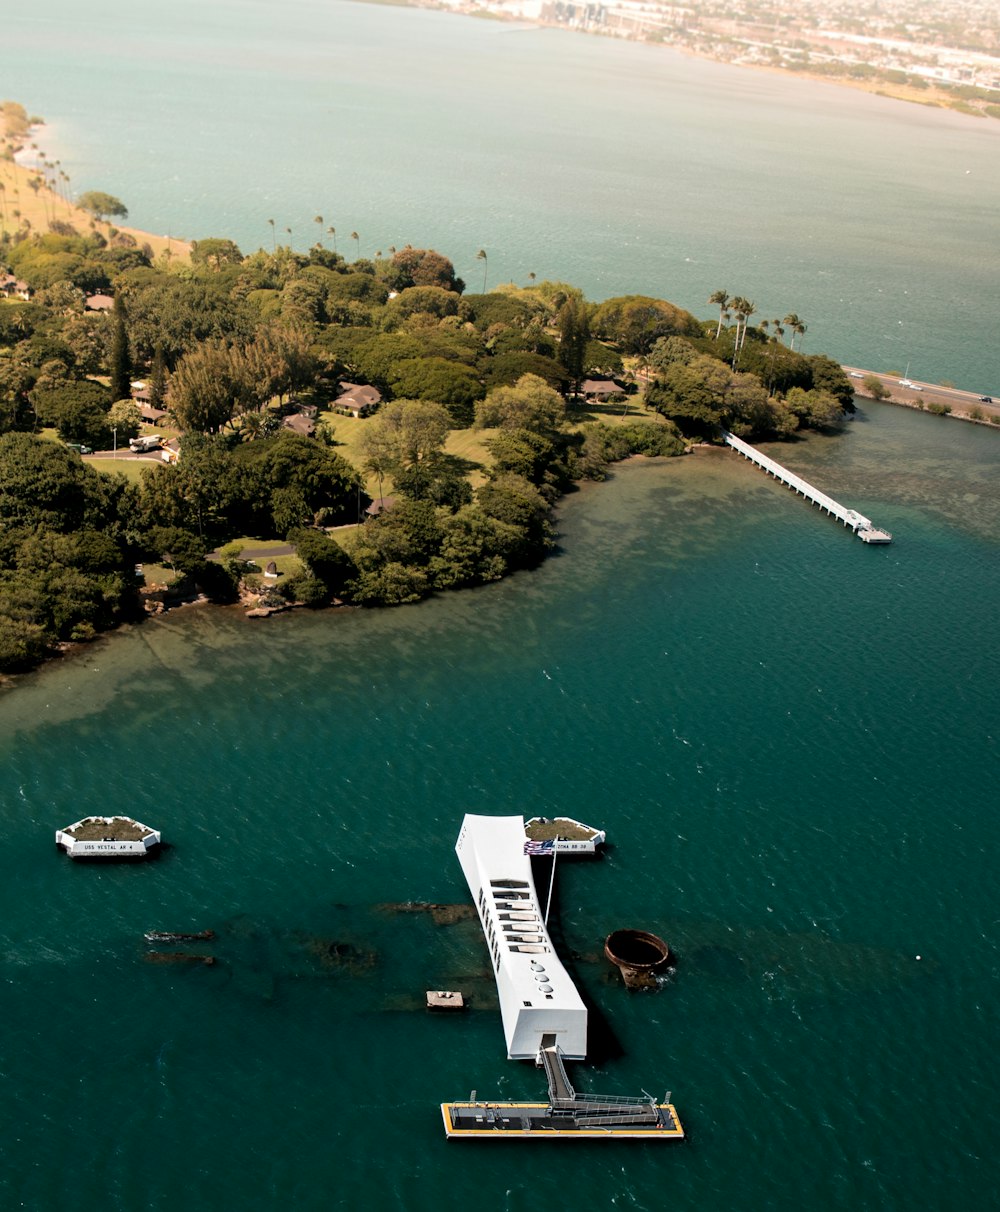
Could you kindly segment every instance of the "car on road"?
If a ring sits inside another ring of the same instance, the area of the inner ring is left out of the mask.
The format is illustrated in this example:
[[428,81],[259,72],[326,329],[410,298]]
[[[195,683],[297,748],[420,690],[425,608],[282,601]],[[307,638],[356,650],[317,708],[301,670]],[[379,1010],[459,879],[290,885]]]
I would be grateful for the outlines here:
[[87,445],[79,443],[67,442],[65,444],[67,448],[74,451],[80,455],[90,454],[93,453],[92,448]]
[[849,373],[849,377],[857,379],[863,378],[862,373],[857,371],[853,371]]
[[984,395],[979,397],[980,402],[989,403],[993,404],[993,398],[988,395]]
[[899,385],[909,388],[913,388],[913,384],[907,377],[902,379],[898,380]]

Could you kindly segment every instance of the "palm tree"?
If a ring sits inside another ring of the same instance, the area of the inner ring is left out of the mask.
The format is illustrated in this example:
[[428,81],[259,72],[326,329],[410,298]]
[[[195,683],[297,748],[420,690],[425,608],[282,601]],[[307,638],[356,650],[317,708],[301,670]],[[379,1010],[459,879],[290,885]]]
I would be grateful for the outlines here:
[[791,329],[790,344],[790,348],[794,350],[794,343],[796,335],[802,336],[806,330],[806,325],[804,325],[796,313],[789,313],[784,319],[783,323]]
[[267,221],[270,225],[272,229],[272,248],[273,252],[276,252],[275,222],[273,218],[269,218]]
[[755,313],[756,309],[755,305],[752,301],[746,300],[744,308],[743,330],[742,337],[740,341],[740,348],[742,349],[746,336],[749,318]]
[[334,226],[327,226],[327,233],[332,237],[333,243],[333,249],[336,254],[337,249],[336,242],[336,230]]
[[734,339],[734,355],[740,349],[742,333],[742,327],[747,315],[746,309],[750,306],[749,301],[741,296],[735,296],[727,301],[727,305],[735,316],[736,320],[736,331]]
[[708,302],[719,306],[720,312],[715,339],[718,340],[724,320],[728,318],[727,311],[731,301],[726,290],[718,290],[709,296]]
[[528,275],[529,281],[533,283],[536,279],[536,273],[533,271],[529,271]]
[[287,225],[284,230],[288,236],[288,244],[289,250],[291,247],[292,229]]
[[481,248],[476,255],[476,259],[482,259],[484,263],[484,272],[483,293],[486,294],[487,282],[488,260],[488,256],[485,250]]
[[350,238],[354,240],[356,244],[356,259],[360,257],[360,242],[359,233],[356,231],[351,231]]
[[318,225],[320,236],[318,242],[321,248],[322,245],[323,215],[317,214],[314,218],[314,222]]

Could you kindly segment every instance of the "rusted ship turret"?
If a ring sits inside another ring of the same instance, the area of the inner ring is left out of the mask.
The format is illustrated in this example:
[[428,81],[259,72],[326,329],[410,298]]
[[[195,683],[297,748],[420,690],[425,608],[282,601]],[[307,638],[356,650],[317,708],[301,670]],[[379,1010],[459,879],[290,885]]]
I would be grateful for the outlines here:
[[656,935],[646,931],[626,928],[614,931],[606,938],[604,950],[606,956],[620,971],[627,988],[656,988],[655,975],[670,963],[671,955],[668,945]]

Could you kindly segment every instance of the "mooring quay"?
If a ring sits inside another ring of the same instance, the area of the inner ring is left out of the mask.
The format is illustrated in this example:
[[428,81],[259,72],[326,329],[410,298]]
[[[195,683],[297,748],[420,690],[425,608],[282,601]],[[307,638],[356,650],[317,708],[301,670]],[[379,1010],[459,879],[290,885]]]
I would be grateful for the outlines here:
[[845,527],[850,527],[863,542],[871,544],[886,544],[892,541],[891,532],[875,526],[871,520],[855,510],[847,508],[774,460],[760,452],[753,446],[723,429],[722,436],[726,444],[767,473],[842,522]]

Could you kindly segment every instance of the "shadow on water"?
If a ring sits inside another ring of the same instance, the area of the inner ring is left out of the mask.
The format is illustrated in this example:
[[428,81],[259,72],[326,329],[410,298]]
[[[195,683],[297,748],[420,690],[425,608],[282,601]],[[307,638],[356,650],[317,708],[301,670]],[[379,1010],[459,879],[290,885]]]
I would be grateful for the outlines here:
[[[557,878],[552,887],[547,929],[556,951],[574,983],[587,1010],[587,1064],[600,1067],[623,1056],[624,1049],[607,1016],[589,993],[586,981],[581,976],[580,965],[586,962],[586,958],[571,948],[563,930],[560,908],[560,883]],[[553,864],[551,859],[533,857],[531,861],[536,890],[543,906],[548,901]],[[599,856],[582,861],[597,862],[601,861]]]

